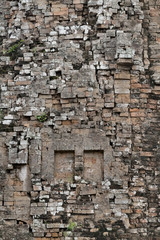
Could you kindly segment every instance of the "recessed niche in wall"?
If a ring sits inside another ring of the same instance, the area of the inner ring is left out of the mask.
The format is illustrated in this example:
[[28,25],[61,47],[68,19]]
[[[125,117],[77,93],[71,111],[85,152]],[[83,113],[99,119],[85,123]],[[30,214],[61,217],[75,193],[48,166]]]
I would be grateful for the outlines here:
[[72,182],[73,180],[74,165],[73,167],[74,160],[74,151],[55,151],[55,165],[54,176],[56,180],[63,180],[65,182]]
[[103,151],[95,151],[89,150],[91,151],[84,151],[84,179],[88,181],[99,182],[101,182],[103,180],[104,174],[104,163],[103,165],[104,160],[104,156]]

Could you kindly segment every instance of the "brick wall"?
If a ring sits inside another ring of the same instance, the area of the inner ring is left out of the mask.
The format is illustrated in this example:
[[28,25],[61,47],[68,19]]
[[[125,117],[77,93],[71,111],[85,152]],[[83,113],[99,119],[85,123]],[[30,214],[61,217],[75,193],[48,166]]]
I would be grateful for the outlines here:
[[131,240],[139,239],[160,240],[160,228],[159,203],[160,197],[159,161],[160,153],[159,146],[160,138],[159,115],[160,103],[160,59],[159,55],[160,39],[159,0],[40,0],[4,0],[0,5],[0,131],[0,240],[45,240],[49,239],[66,240],[112,240],[116,239]]

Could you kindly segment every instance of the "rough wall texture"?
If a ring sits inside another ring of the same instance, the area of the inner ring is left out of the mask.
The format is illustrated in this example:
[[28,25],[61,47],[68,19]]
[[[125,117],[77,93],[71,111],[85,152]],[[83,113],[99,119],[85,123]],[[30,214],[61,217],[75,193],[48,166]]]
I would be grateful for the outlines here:
[[141,239],[156,240],[160,239],[159,192],[160,169],[159,160],[160,122],[159,118],[160,96],[160,0],[23,0],[0,0],[0,81],[1,85],[0,98],[0,240],[40,240],[55,239],[78,240]]

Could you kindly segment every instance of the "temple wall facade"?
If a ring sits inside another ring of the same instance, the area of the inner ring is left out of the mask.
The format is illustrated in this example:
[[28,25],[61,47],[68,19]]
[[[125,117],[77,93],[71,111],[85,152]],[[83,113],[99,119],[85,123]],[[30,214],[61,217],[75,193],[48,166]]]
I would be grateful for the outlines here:
[[160,0],[5,0],[0,2],[0,139],[0,240],[114,240],[160,240],[160,217],[159,213],[160,203],[160,85]]

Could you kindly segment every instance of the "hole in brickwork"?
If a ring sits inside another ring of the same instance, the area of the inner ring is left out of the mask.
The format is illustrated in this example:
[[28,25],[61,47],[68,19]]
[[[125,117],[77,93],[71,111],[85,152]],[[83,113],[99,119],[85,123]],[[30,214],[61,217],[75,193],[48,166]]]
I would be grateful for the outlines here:
[[63,180],[65,182],[73,182],[74,166],[74,160],[75,156],[74,155],[74,151],[55,151],[55,166],[54,175],[56,180]]
[[84,151],[84,179],[88,181],[101,182],[103,180],[104,176],[104,156],[103,151]]
[[21,220],[17,220],[17,224],[22,225],[26,225],[27,223],[26,222]]
[[62,72],[60,71],[56,71],[56,76],[61,76],[62,74]]

